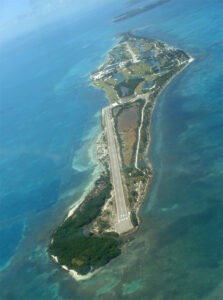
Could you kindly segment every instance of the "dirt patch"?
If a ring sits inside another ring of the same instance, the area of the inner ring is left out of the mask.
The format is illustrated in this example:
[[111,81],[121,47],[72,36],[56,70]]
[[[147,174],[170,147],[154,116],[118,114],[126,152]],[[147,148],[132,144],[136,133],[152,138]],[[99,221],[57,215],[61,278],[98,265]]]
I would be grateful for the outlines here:
[[139,110],[139,106],[137,104],[133,104],[133,105],[126,109],[125,109],[119,114],[118,119],[118,131],[122,142],[121,149],[123,156],[124,164],[129,167],[131,163],[132,158],[134,151],[134,145],[136,141],[137,133],[136,135],[136,130],[138,127]]

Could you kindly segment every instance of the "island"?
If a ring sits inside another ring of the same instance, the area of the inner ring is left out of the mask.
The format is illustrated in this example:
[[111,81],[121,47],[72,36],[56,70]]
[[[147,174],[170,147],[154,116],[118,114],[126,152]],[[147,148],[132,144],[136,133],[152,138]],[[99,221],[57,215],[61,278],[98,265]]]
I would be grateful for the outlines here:
[[[130,18],[134,17],[137,15],[144,13],[148,11],[156,8],[161,5],[163,5],[169,2],[171,0],[158,0],[158,1],[142,6],[139,7],[128,11],[121,15],[120,15],[113,19],[113,22],[118,22],[123,21]],[[131,1],[127,2],[128,6],[133,6],[140,3],[141,2],[145,1],[143,0],[133,0]]]
[[127,242],[127,236],[138,228],[140,221],[138,213],[153,176],[152,167],[147,158],[150,141],[150,135],[149,130],[153,111],[158,97],[167,84],[180,72],[192,62],[193,58],[181,50],[170,46],[163,42],[158,40],[136,36],[129,32],[116,37],[120,40],[115,47],[109,51],[107,59],[91,76],[92,84],[96,87],[104,90],[110,104],[102,110],[102,132],[97,143],[98,162],[104,167],[100,176],[96,181],[93,188],[83,201],[71,209],[67,217],[61,225],[53,232],[48,251],[52,258],[77,279],[86,279],[98,269],[120,254],[122,248]]

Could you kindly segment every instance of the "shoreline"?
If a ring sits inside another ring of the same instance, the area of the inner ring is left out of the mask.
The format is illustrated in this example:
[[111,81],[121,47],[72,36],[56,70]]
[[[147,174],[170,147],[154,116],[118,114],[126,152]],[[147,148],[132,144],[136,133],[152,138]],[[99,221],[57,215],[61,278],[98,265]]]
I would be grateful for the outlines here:
[[[154,102],[151,113],[151,120],[158,100],[160,96],[164,90],[173,80],[175,78],[187,67],[195,60],[193,57],[188,54],[186,54],[190,57],[188,60],[187,64],[180,70],[169,79],[157,95],[154,101]],[[145,150],[143,153],[143,157],[144,161],[152,171],[152,176],[151,180],[153,180],[153,167],[151,163],[149,161],[149,157],[146,158],[147,153],[148,154],[150,146],[151,140],[151,132],[150,134],[151,128],[151,122],[150,122],[148,130],[148,142],[146,146]],[[138,199],[139,203],[137,206],[136,211],[136,215],[137,219],[139,226],[141,222],[140,221],[139,214],[141,206],[145,198],[149,191],[149,180],[147,180],[147,182],[142,193],[144,194],[143,197],[139,197]],[[138,162],[138,157],[137,160]],[[137,228],[134,230],[135,231]]]
[[[94,141],[91,143],[92,145],[89,150],[89,155],[90,160],[95,167],[92,173],[92,179],[90,179],[88,184],[80,198],[73,204],[70,206],[67,215],[63,221],[64,222],[70,217],[73,215],[73,214],[79,207],[84,201],[86,197],[93,188],[95,183],[97,180],[102,174],[104,170],[104,167],[102,163],[99,158],[99,156],[97,153],[97,148],[99,144],[100,146],[100,140],[103,134],[103,130],[101,124],[100,127],[101,125],[100,132],[97,132],[95,136],[90,140]],[[96,270],[88,272],[86,275],[81,275],[73,269],[70,269],[64,265],[61,265],[58,260],[57,256],[51,255],[50,256],[56,264],[60,266],[63,270],[67,271],[76,281],[80,281],[89,279],[96,273],[101,269],[99,268]],[[53,243],[53,237],[50,242],[51,243]],[[100,116],[101,118],[101,113]],[[96,150],[95,148],[96,145]]]
[[[175,78],[187,67],[194,61],[194,58],[188,55],[190,57],[187,63],[184,67],[171,77],[166,83],[155,98],[151,113],[151,120],[158,100],[160,96],[164,90],[172,81]],[[61,268],[69,272],[70,275],[77,281],[86,280],[91,278],[94,274],[100,270],[100,268],[96,270],[85,275],[81,275],[76,272],[76,271],[68,269],[67,267],[59,264],[57,257],[52,257],[56,263],[60,265]],[[139,203],[137,206],[136,211],[136,215],[138,222],[138,226],[132,229],[132,231],[128,233],[130,234],[134,232],[138,229],[138,228],[141,222],[140,221],[139,214],[141,206],[148,192],[151,181],[147,180],[147,182],[143,190],[144,191],[139,191],[144,194],[139,198]],[[83,202],[85,198],[85,197],[89,191],[93,186],[97,179],[95,176],[94,180],[90,181],[86,191],[81,197],[68,212],[67,216],[65,220],[71,216]],[[145,157],[148,153],[151,141],[151,136],[150,132],[151,126],[151,122],[150,122],[148,130],[148,143],[143,154],[144,161],[148,165],[152,172],[153,172],[153,168],[151,163],[148,161],[149,157],[145,159]],[[97,138],[97,142],[98,142],[103,132],[103,128]],[[97,159],[98,163],[95,168],[96,170],[98,166],[98,165],[102,165],[97,156],[96,161]],[[101,111],[101,119],[102,117],[102,112],[104,108]],[[153,180],[153,173],[151,179]],[[96,171],[93,171],[93,175],[94,173]],[[99,177],[100,175],[102,173],[99,173]],[[109,105],[111,105],[110,103],[109,101]],[[146,106],[145,104],[144,109]]]
[[71,270],[64,265],[60,265],[60,264],[57,257],[53,255],[51,255],[51,257],[55,263],[59,265],[62,269],[68,272],[76,281],[80,281],[90,279],[96,272],[97,271],[91,272],[89,272],[89,273],[85,275],[81,275],[76,272],[77,271]]
[[[93,167],[93,171],[91,175],[91,179],[90,179],[81,196],[78,200],[69,206],[67,215],[64,221],[68,219],[76,210],[83,202],[88,193],[92,190],[95,181],[100,177],[102,173],[104,168],[98,157],[97,152],[97,146],[100,140],[103,130],[101,130],[101,124],[100,126],[100,130],[96,132],[95,136],[91,139],[91,145],[88,151],[88,157],[89,157]],[[99,114],[101,112],[99,110],[98,112]],[[73,164],[73,159],[72,161],[72,166]],[[101,114],[100,114],[100,118],[101,118]],[[95,150],[95,146],[96,144],[96,148]]]
[[[151,141],[151,122],[157,102],[161,94],[173,79],[194,61],[194,58],[187,54],[186,59],[179,61],[178,65],[180,69],[176,70],[172,76],[161,85],[159,80],[158,83],[158,87],[160,90],[153,95],[149,92],[132,97],[133,98],[128,101],[133,103],[142,97],[146,99],[141,111],[142,115],[140,125],[138,125],[138,137],[134,169],[142,170],[138,166],[139,157],[147,166],[148,170],[144,172],[143,171],[146,181],[140,181],[137,188],[138,194],[137,202],[131,208],[137,220],[131,231],[126,232],[126,234],[130,234],[138,229],[141,223],[139,217],[139,212],[143,202],[145,199],[152,181],[154,177],[152,164],[149,161],[148,153]],[[67,215],[63,222],[70,218],[79,207],[85,200],[87,196],[91,191],[96,183],[98,178],[103,174],[103,170],[106,168],[107,160],[102,160],[103,156],[99,152],[100,147],[104,150],[104,154],[108,146],[108,142],[104,143],[102,138],[106,131],[103,125],[103,111],[113,106],[118,103],[113,103],[106,93],[106,98],[110,104],[101,109],[100,113],[101,123],[100,127],[93,138],[87,139],[89,144],[88,157],[92,163],[93,169],[87,186],[84,190],[83,193],[79,199],[69,207]],[[55,252],[51,252],[52,259],[71,275],[76,281],[85,280],[90,278],[102,268],[100,267],[94,270],[95,264],[90,266],[87,274],[81,275],[73,269],[69,269],[66,265],[61,265],[57,256],[52,255]],[[142,140],[142,132],[148,136],[145,141]],[[145,111],[148,113],[148,119],[144,118]],[[53,238],[51,241],[52,247],[54,244]],[[101,88],[94,85],[94,88]],[[155,84],[154,88],[158,89]],[[140,148],[140,143],[142,148],[142,151]],[[72,266],[72,263],[67,265]],[[150,102],[151,105],[147,107]],[[124,105],[122,103],[118,105]],[[86,148],[86,145],[82,146]],[[131,190],[130,186],[129,184],[130,192]],[[133,225],[134,221],[131,221]]]

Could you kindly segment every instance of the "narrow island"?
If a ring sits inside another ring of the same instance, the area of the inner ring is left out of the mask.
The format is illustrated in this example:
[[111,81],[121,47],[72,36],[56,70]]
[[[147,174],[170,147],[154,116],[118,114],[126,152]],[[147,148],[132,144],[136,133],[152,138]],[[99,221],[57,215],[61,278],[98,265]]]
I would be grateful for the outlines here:
[[[118,22],[123,21],[127,19],[131,18],[135,16],[146,12],[147,11],[157,8],[157,7],[165,4],[169,2],[171,0],[157,0],[157,1],[153,3],[147,4],[143,6],[138,7],[134,9],[129,10],[123,14],[118,16],[112,20],[114,21],[112,22]],[[131,0],[133,1],[129,1],[128,4],[130,6],[134,6],[134,5],[144,1],[145,0]]]
[[52,258],[77,279],[84,279],[90,276],[98,269],[120,254],[123,246],[126,242],[126,235],[136,230],[140,223],[138,212],[152,178],[152,168],[148,161],[147,156],[150,140],[149,129],[152,115],[157,98],[165,87],[175,76],[192,62],[193,58],[183,51],[170,46],[158,40],[135,36],[131,33],[126,33],[116,37],[121,39],[114,48],[109,51],[107,60],[90,76],[94,86],[104,90],[109,101],[110,105],[102,110],[102,132],[97,143],[97,152],[99,163],[103,164],[103,172],[95,182],[94,187],[81,203],[72,209],[65,220],[55,231],[52,236],[48,251]]

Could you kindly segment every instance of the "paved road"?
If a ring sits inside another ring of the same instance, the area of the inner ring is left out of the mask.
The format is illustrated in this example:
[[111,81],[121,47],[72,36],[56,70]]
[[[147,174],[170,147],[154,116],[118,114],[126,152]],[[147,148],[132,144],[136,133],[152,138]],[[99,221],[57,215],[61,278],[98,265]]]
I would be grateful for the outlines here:
[[118,156],[117,149],[115,141],[113,128],[111,120],[110,112],[110,108],[109,107],[104,109],[104,118],[107,131],[108,146],[109,150],[110,162],[112,177],[113,184],[115,193],[115,197],[117,210],[117,215],[116,232],[121,233],[127,232],[133,228],[132,224],[130,220],[130,216],[129,211],[126,205],[124,193],[120,169],[120,164]]
[[126,42],[125,45],[126,43],[127,50],[130,54],[132,58],[132,62],[134,63],[138,63],[139,61],[138,57],[136,55],[133,51],[129,44]]

